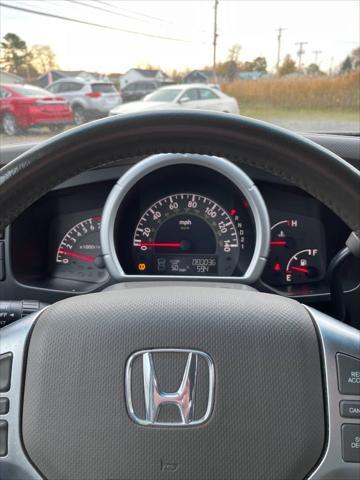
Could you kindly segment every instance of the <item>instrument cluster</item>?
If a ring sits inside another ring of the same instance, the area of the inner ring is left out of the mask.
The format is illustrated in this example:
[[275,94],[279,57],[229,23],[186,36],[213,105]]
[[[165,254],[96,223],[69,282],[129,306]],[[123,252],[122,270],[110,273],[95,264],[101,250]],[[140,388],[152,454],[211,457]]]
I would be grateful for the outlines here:
[[[341,247],[348,234],[343,224],[319,202],[295,188],[257,179],[255,186],[251,180],[250,195],[246,185],[237,186],[231,175],[227,176],[203,165],[187,164],[175,164],[148,172],[134,181],[112,213],[113,230],[106,218],[106,206],[114,188],[114,180],[82,185],[52,192],[32,206],[12,226],[10,247],[12,272],[18,284],[55,292],[71,292],[78,293],[100,289],[114,281],[176,278],[187,279],[201,278],[252,284],[261,289],[261,284],[289,295],[316,295],[327,291],[326,270],[331,258]],[[103,237],[113,239],[112,259],[118,262],[109,266],[105,258]],[[347,268],[349,272],[346,288],[353,288],[356,276]],[[264,210],[262,219],[258,212]],[[118,181],[123,181],[126,173]]]

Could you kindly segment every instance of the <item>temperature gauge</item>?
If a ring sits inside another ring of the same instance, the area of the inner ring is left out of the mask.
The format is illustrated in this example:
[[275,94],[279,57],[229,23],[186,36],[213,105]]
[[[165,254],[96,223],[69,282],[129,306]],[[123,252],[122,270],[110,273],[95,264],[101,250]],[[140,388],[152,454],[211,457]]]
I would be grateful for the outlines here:
[[285,220],[282,220],[274,224],[271,228],[271,246],[274,250],[279,247],[292,248],[296,247],[296,235],[299,224],[298,219],[289,219]]

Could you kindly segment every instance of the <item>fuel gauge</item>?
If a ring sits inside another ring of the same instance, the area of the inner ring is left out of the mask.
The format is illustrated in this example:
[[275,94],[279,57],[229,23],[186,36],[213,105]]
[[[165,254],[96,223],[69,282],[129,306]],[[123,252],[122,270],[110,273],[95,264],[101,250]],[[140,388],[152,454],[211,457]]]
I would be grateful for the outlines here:
[[304,249],[294,254],[289,260],[286,266],[286,283],[304,283],[310,279],[315,280],[318,278],[321,271],[321,264],[320,257],[318,249]]

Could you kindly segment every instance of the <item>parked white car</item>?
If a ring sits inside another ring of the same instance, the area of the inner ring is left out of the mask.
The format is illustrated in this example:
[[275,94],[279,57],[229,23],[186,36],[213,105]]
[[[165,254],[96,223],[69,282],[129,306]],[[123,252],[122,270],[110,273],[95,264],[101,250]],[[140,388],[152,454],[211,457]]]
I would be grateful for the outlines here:
[[117,106],[110,111],[109,115],[115,115],[142,111],[174,109],[189,109],[212,110],[223,112],[239,114],[239,108],[236,99],[225,94],[218,89],[202,84],[193,84],[181,85],[180,84],[160,88],[154,92],[144,97],[141,101],[131,102]]

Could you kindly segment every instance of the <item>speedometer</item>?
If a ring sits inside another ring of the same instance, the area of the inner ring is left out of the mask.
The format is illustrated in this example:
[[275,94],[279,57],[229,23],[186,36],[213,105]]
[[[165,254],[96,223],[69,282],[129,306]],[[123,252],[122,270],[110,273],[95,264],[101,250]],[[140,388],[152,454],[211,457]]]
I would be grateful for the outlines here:
[[136,227],[133,239],[133,254],[137,270],[142,273],[173,275],[218,275],[222,276],[231,275],[235,269],[239,258],[240,242],[239,235],[233,220],[223,207],[213,200],[205,196],[194,193],[177,193],[162,198],[149,207],[142,215]]
[[237,279],[250,284],[259,278],[266,262],[270,239],[269,219],[265,204],[255,184],[238,166],[222,158],[205,155],[170,153],[151,156],[141,161],[128,170],[118,181],[111,191],[104,207],[100,235],[104,262],[110,274],[117,280],[146,278],[167,280],[181,277],[183,281],[198,277],[204,280]]

